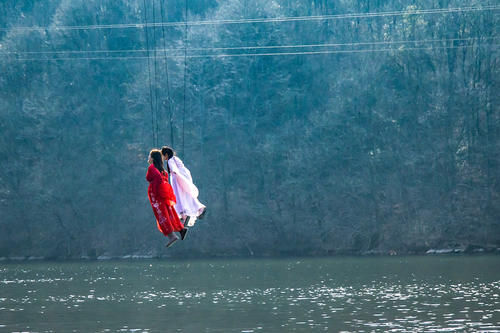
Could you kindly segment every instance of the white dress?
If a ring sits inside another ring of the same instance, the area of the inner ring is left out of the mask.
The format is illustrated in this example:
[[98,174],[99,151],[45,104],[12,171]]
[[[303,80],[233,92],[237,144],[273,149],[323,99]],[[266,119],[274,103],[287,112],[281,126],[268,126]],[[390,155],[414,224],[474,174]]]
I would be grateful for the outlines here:
[[194,185],[190,171],[186,168],[181,160],[178,157],[174,156],[168,160],[168,164],[171,176],[171,185],[174,191],[176,198],[175,210],[176,210],[180,217],[190,216],[188,226],[193,226],[198,216],[203,212],[206,207],[197,198],[199,193],[198,188]]

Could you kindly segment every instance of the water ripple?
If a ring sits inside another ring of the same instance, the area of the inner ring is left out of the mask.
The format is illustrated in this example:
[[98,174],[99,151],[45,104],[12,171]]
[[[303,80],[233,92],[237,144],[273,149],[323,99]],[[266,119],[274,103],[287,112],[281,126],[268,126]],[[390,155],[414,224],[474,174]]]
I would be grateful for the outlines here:
[[[441,279],[403,279],[386,275],[359,283],[335,278],[335,270],[317,271],[317,275],[298,283],[288,279],[288,275],[270,282],[262,281],[250,272],[232,276],[233,267],[229,264],[212,263],[195,271],[188,271],[195,266],[169,266],[167,271],[162,265],[155,269],[152,265],[139,267],[127,265],[122,267],[101,265],[92,267],[17,269],[10,266],[0,269],[0,282],[2,293],[0,297],[0,328],[12,331],[30,331],[49,332],[57,325],[59,331],[79,331],[68,318],[92,318],[93,332],[145,332],[162,330],[158,323],[166,323],[165,314],[179,318],[179,323],[171,322],[173,332],[247,332],[272,331],[323,332],[327,331],[366,332],[500,332],[500,280],[462,279],[445,283]],[[285,271],[293,271],[309,263],[305,261],[287,263]],[[201,328],[199,320],[211,323],[209,328]],[[54,317],[53,322],[43,321],[47,313]],[[21,323],[31,322],[29,329]],[[104,326],[113,319],[114,325]],[[260,274],[270,274],[265,269]]]

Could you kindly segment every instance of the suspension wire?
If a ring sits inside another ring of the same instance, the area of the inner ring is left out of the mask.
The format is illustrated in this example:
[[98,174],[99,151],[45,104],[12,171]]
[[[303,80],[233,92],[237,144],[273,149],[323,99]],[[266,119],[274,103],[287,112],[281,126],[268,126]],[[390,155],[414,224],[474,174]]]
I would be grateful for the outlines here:
[[400,51],[430,50],[439,49],[458,49],[470,47],[494,46],[498,46],[499,44],[485,44],[481,45],[466,45],[456,46],[446,47],[448,46],[440,47],[441,46],[433,47],[423,47],[401,48],[372,49],[358,50],[343,50],[321,51],[290,52],[262,53],[233,54],[208,55],[190,56],[188,58],[219,58],[234,57],[257,56],[279,56],[302,55],[327,54],[361,53],[379,52]]
[[[171,104],[170,88],[169,84],[168,61],[166,43],[166,39],[165,28],[166,27],[162,26],[163,48],[164,55],[165,69],[166,78],[167,92],[167,101],[169,113],[170,135],[170,145],[174,146],[173,123],[173,114]],[[165,20],[164,15],[164,7],[163,2],[164,1],[160,0],[160,8],[161,18],[163,22]],[[165,15],[167,14],[165,11]]]
[[184,53],[184,92],[183,97],[184,101],[183,102],[182,127],[182,151],[185,157],[185,123],[186,101],[186,85],[187,63],[187,51],[188,29],[188,0],[185,0],[185,26]]
[[327,20],[361,18],[384,17],[393,16],[416,15],[445,14],[470,12],[493,11],[500,10],[500,6],[494,5],[479,7],[465,7],[443,8],[415,10],[409,11],[408,10],[396,11],[360,13],[340,14],[309,16],[285,17],[263,18],[237,19],[217,20],[193,21],[189,22],[169,22],[137,23],[125,23],[101,25],[86,25],[64,26],[31,27],[27,26],[19,26],[0,28],[0,31],[18,30],[25,31],[48,30],[77,30],[100,29],[125,29],[129,28],[142,29],[155,26],[174,27],[188,25],[192,26],[207,25],[237,24],[260,23],[275,23],[299,21],[310,21]]
[[[483,44],[479,45],[467,44],[469,45],[447,46],[413,47],[386,48],[374,49],[344,50],[309,51],[297,52],[284,52],[262,53],[225,54],[213,54],[191,55],[187,56],[187,58],[219,58],[242,57],[271,56],[309,55],[320,54],[338,54],[361,53],[386,52],[396,51],[400,52],[407,51],[430,50],[445,49],[459,49],[477,47],[499,46],[500,44]],[[78,57],[56,58],[48,59],[50,58],[24,58],[4,59],[10,61],[55,61],[78,60],[127,60],[134,59],[138,60],[143,59],[148,59],[148,56],[125,56],[109,57],[103,56],[105,57]],[[182,58],[185,56],[167,56],[171,58]]]
[[[154,82],[155,104],[155,113],[156,135],[156,146],[158,146],[159,142],[159,126],[158,122],[159,117],[158,96],[158,89],[157,66],[157,53],[156,48],[157,50],[156,43],[156,27],[153,27],[153,55],[154,67],[153,65],[154,73]],[[153,0],[152,3],[152,14],[153,22],[156,22],[155,9],[155,1]]]
[[438,39],[409,40],[405,41],[380,41],[372,42],[338,43],[309,44],[283,45],[275,45],[253,46],[229,47],[219,47],[197,48],[191,48],[187,51],[203,51],[207,50],[216,51],[227,51],[250,50],[269,49],[292,48],[308,48],[329,47],[352,46],[388,45],[393,44],[416,43],[424,43],[447,42],[476,40],[485,39],[499,39],[500,37],[475,37],[471,38],[460,38]]
[[[500,37],[470,37],[468,38],[431,39],[412,40],[384,41],[366,42],[344,43],[303,44],[287,45],[275,45],[253,46],[231,47],[215,47],[193,48],[187,48],[187,51],[227,51],[252,50],[269,49],[292,48],[308,48],[331,47],[354,46],[386,45],[412,43],[433,43],[444,42],[469,41],[499,39]],[[15,54],[19,55],[38,54],[51,54],[55,55],[60,54],[68,54],[111,53],[144,53],[148,51],[147,49],[124,49],[122,50],[95,50],[83,51],[79,50],[59,51],[10,51],[0,52],[0,54]],[[163,48],[156,51],[169,52],[179,52],[184,51],[184,48],[173,48],[167,49],[165,43]]]
[[[144,29],[146,37],[147,51],[147,57],[148,75],[149,83],[150,99],[149,97],[150,102],[151,118],[152,124],[152,128],[153,146],[156,146],[155,130],[154,123],[153,97],[152,85],[151,80],[151,70],[149,52],[150,47],[149,45],[149,41],[148,30]],[[147,11],[146,0],[143,0],[144,10],[144,22],[147,22]]]

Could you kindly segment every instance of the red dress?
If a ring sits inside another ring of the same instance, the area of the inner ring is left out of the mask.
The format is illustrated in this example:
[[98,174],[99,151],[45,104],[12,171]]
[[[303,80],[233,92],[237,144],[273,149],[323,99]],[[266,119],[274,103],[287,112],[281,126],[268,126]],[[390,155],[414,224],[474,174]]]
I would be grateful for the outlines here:
[[152,163],[147,170],[146,178],[149,183],[148,191],[148,195],[155,217],[156,217],[158,229],[166,236],[175,231],[180,231],[184,228],[173,205],[177,202],[172,188],[168,181],[168,174],[165,172],[161,173]]

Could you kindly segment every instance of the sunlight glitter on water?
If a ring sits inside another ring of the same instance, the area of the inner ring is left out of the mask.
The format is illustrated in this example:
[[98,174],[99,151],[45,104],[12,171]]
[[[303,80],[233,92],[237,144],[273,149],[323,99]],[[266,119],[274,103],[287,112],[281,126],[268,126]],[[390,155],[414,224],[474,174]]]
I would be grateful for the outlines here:
[[[135,332],[161,329],[169,317],[179,318],[180,324],[173,323],[176,332],[232,332],[283,331],[306,332],[316,331],[397,332],[431,332],[500,331],[500,282],[495,270],[492,275],[484,276],[479,266],[475,271],[482,273],[471,276],[464,273],[455,281],[448,277],[422,274],[420,278],[407,278],[398,270],[392,280],[384,274],[399,262],[390,262],[378,279],[372,279],[378,272],[364,268],[369,282],[360,278],[360,272],[344,272],[347,263],[330,260],[302,260],[298,262],[270,261],[198,262],[187,264],[156,262],[152,266],[139,262],[107,263],[74,265],[58,264],[50,270],[41,265],[29,265],[20,269],[14,265],[6,265],[0,272],[0,282],[3,286],[0,301],[1,324],[10,331],[23,330],[42,332],[73,330],[79,332],[92,331]],[[48,321],[43,319],[47,314],[52,319]]]

